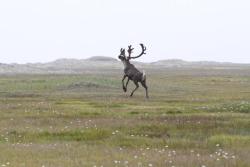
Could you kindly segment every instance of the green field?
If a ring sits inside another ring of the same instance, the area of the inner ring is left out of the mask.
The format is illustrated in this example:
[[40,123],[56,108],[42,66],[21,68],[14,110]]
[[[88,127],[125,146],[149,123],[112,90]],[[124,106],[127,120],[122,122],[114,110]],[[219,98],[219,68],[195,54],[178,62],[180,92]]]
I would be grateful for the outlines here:
[[129,83],[129,90],[126,94],[122,92],[121,80],[122,76],[121,71],[115,71],[110,74],[48,75],[14,75],[0,76],[0,166],[29,167],[108,167],[116,166],[120,167],[164,167],[250,167],[250,69],[212,69],[166,69],[161,71],[153,70],[147,70],[147,74],[150,100],[145,99],[142,86],[131,99],[128,94],[134,87],[133,83]]

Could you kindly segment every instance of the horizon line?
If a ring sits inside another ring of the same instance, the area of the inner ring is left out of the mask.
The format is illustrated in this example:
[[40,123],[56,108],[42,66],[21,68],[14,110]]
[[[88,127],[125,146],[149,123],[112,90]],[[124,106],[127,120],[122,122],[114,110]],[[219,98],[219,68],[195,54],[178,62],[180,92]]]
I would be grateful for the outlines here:
[[[144,62],[142,61],[138,61],[134,60],[134,62],[138,62],[148,64],[157,62],[161,61],[172,60],[176,60],[188,62],[210,62],[219,63],[224,64],[222,63],[233,64],[246,64],[244,65],[250,64],[250,62],[245,63],[241,62],[236,62],[224,61],[208,60],[188,60],[177,58],[171,58],[167,59],[161,59],[153,61],[148,61]],[[5,64],[9,65],[14,64],[24,65],[29,64],[39,64],[37,63],[43,64],[50,63],[54,62],[58,60],[66,59],[71,60],[69,59],[78,60],[87,60],[95,57],[99,57],[110,58],[117,60],[118,62],[119,60],[114,57],[108,56],[89,56],[91,57],[83,58],[72,58],[64,57],[55,59],[50,61],[40,62],[30,62],[20,63],[16,62],[4,63],[0,62],[0,64]]]

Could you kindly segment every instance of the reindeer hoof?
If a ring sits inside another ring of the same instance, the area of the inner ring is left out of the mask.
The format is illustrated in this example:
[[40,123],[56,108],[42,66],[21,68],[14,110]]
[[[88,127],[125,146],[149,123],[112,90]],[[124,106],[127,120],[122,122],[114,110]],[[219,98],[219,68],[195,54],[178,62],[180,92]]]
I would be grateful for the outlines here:
[[123,86],[123,91],[126,92],[128,90],[124,87]]

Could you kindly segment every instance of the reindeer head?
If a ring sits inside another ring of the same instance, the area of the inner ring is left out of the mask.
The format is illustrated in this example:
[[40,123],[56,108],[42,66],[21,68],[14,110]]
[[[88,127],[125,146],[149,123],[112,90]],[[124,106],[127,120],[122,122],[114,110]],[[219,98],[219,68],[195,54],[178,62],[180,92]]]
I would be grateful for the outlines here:
[[140,44],[141,48],[142,48],[142,52],[137,56],[132,57],[131,55],[134,49],[133,47],[132,49],[132,45],[129,45],[128,48],[127,53],[128,51],[128,57],[126,57],[125,53],[125,49],[121,48],[120,53],[121,54],[117,57],[122,61],[126,60],[129,61],[131,59],[135,59],[140,57],[145,54],[146,54],[145,51],[146,51],[146,47],[142,44]]
[[120,51],[120,55],[117,57],[122,61],[126,60],[125,49],[121,48]]

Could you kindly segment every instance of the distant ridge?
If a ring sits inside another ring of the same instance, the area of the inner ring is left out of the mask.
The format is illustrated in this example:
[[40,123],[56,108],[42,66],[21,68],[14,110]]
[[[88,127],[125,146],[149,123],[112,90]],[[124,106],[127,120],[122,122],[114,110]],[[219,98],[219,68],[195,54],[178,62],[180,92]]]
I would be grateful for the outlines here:
[[95,56],[91,57],[84,60],[95,61],[119,61],[116,59],[111,57],[101,56]]
[[150,64],[157,65],[169,65],[176,66],[183,65],[187,65],[189,62],[179,59],[168,59],[166,60],[160,60],[152,63]]
[[227,66],[231,67],[232,66],[250,66],[250,64],[243,64],[227,62],[223,62],[209,61],[186,61],[179,59],[168,59],[164,60],[160,60],[155,62],[150,63],[153,65],[173,67],[207,67]]
[[191,63],[200,64],[200,63],[203,64],[240,64],[238,63],[224,62],[208,61],[187,61],[180,59],[163,59],[165,60],[161,60],[154,62],[152,62],[152,64],[156,64],[160,63],[164,64],[165,63],[182,64],[187,64]]
[[[101,72],[103,73],[108,70],[111,71],[121,71],[123,68],[123,64],[117,59],[111,57],[101,56],[96,56],[85,59],[68,59],[66,58],[58,59],[54,61],[46,63],[36,63],[18,64],[14,63],[10,64],[6,64],[0,63],[0,74],[51,74],[49,73],[56,74],[67,74],[82,73]],[[224,62],[202,61],[192,62],[186,61],[179,59],[165,59],[167,60],[162,60],[150,63],[136,62],[132,62],[140,69],[146,69],[163,70],[169,68],[188,68],[197,69],[203,68],[210,69],[231,69],[250,68],[250,64],[241,64]]]

